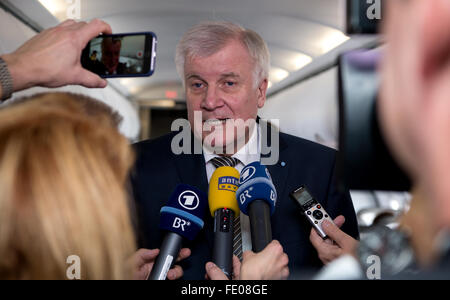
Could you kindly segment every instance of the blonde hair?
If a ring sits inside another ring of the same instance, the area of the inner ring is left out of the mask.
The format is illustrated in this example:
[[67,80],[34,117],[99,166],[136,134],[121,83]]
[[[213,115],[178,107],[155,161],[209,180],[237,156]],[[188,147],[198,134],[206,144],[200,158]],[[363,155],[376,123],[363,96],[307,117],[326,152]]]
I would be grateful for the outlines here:
[[94,112],[87,104],[85,97],[69,94],[52,93],[35,96],[25,102],[0,110],[0,279],[67,279],[66,273],[70,265],[66,261],[69,256],[78,255],[81,263],[81,279],[131,279],[131,267],[126,262],[136,249],[125,185],[133,158],[128,142],[115,128],[115,123],[106,110]]
[[230,22],[218,21],[206,21],[194,26],[184,34],[177,46],[175,60],[177,71],[184,84],[185,80],[184,75],[184,66],[186,59],[198,56],[201,57],[208,57],[218,52],[231,40],[238,40],[245,46],[254,63],[254,68],[253,72],[254,78],[254,86],[257,87],[263,80],[268,78],[270,65],[270,54],[267,45],[260,35],[252,30],[243,28],[242,26]]

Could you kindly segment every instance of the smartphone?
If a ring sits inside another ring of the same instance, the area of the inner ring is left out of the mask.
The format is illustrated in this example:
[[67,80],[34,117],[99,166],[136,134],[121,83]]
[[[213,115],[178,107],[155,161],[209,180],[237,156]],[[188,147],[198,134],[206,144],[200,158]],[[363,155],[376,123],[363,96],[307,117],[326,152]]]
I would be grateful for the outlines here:
[[333,222],[328,213],[324,209],[322,205],[315,199],[304,185],[294,191],[290,194],[293,200],[294,200],[299,204],[302,211],[312,225],[318,233],[325,240],[327,237],[326,233],[322,230],[321,224],[326,220]]
[[128,33],[108,35],[101,35],[91,40],[82,52],[81,61],[83,67],[88,70],[98,75],[103,78],[132,77],[140,77],[151,76],[155,69],[155,65],[157,38],[153,32],[142,32],[138,33]]

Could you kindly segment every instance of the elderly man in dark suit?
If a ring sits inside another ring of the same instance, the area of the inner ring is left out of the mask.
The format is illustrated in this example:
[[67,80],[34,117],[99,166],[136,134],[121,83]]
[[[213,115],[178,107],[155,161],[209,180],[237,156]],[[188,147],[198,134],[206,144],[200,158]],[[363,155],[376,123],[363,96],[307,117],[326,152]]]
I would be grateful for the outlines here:
[[[176,59],[177,68],[185,86],[189,123],[191,130],[170,134],[152,141],[146,141],[136,144],[137,160],[132,180],[134,194],[138,212],[140,246],[151,249],[160,247],[164,235],[159,229],[159,212],[178,183],[186,183],[207,191],[209,179],[224,157],[232,158],[233,165],[239,172],[249,163],[260,160],[267,165],[278,194],[275,212],[271,219],[273,238],[279,241],[288,257],[291,273],[319,268],[322,264],[309,240],[311,226],[301,214],[299,207],[288,195],[302,184],[306,186],[332,217],[345,216],[345,221],[341,230],[358,239],[358,229],[354,209],[348,192],[340,193],[334,184],[335,151],[309,141],[279,132],[257,117],[257,111],[265,104],[270,60],[267,45],[257,33],[227,22],[209,22],[196,25],[185,34],[178,45]],[[205,275],[205,265],[211,258],[213,243],[213,219],[207,216],[204,229],[193,242],[186,242],[183,246],[191,249],[192,256],[183,262],[184,279],[203,279]],[[240,215],[241,237],[237,254],[252,249],[248,217]],[[250,122],[249,126],[243,129],[236,125],[237,121]],[[182,133],[195,133],[190,137],[184,137]],[[180,155],[179,146],[185,150]]]

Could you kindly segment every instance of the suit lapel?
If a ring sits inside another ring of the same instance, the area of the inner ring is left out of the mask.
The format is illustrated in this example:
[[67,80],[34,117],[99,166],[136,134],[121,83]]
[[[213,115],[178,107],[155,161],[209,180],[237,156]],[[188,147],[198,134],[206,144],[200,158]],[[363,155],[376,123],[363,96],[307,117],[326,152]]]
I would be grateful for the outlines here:
[[175,162],[180,179],[181,182],[187,184],[194,186],[208,194],[208,183],[207,179],[205,163],[204,158],[202,154],[190,154],[188,155],[176,155]]
[[[277,163],[272,165],[268,165],[267,167],[272,178],[272,180],[276,188],[278,197],[277,206],[279,206],[280,200],[285,198],[283,196],[285,192],[287,180],[287,177],[290,165],[288,160],[287,151],[288,146],[281,134],[280,136],[279,130],[266,122],[262,120],[257,119],[261,126],[267,126],[267,137],[261,137],[263,138],[267,138],[267,145],[270,145],[272,147],[277,147],[277,145],[272,145],[271,134],[274,129],[279,137],[279,158]],[[269,156],[261,154],[262,157]]]
[[[277,200],[277,206],[281,205],[280,204],[280,201],[286,197],[283,196],[285,192],[288,172],[289,166],[289,165],[286,161],[286,165],[284,167],[279,163],[272,165],[267,166],[268,169],[275,187],[276,187],[278,199]],[[280,152],[280,162],[284,161],[283,156]]]
[[[208,184],[205,161],[203,154],[183,154],[181,155],[175,155],[175,163],[181,183],[189,184],[203,191],[208,195],[209,186]],[[207,211],[205,212],[204,221],[205,223],[203,231],[205,235],[212,252],[213,243],[214,239],[213,230],[213,221],[210,214],[209,209],[209,205],[207,205]],[[199,141],[192,140],[192,144]],[[191,150],[193,151],[194,145]]]

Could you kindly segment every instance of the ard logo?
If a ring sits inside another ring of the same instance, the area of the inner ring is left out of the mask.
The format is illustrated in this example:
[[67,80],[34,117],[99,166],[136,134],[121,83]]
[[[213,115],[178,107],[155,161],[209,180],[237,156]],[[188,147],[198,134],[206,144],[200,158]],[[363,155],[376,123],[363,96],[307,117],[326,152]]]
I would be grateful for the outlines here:
[[248,166],[242,171],[241,176],[239,180],[239,182],[241,185],[243,184],[250,179],[255,175],[256,171],[255,167],[251,166]]
[[234,177],[229,176],[225,176],[223,177],[219,177],[218,182],[218,189],[221,190],[225,190],[233,192],[236,192],[238,188],[238,179]]
[[178,199],[179,204],[184,208],[188,210],[194,210],[199,206],[200,202],[199,198],[195,192],[188,190],[180,194],[179,198]]

